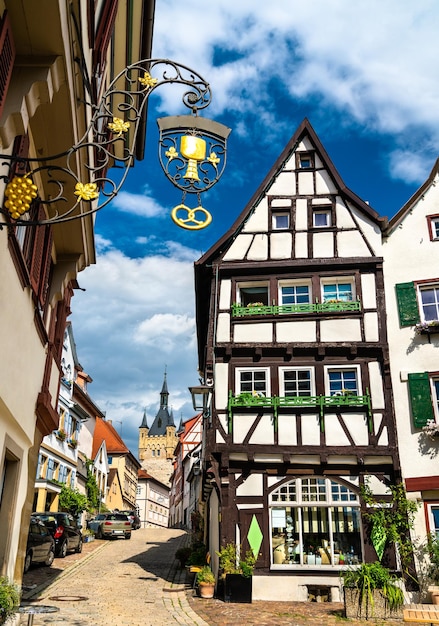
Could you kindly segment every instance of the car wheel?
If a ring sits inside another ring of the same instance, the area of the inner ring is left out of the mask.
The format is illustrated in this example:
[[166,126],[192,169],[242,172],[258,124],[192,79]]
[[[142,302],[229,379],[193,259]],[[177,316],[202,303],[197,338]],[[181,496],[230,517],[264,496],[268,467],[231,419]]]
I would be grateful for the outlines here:
[[131,539],[131,533],[129,533],[125,535],[125,539]]
[[75,550],[76,553],[81,553],[82,551],[83,545],[83,541],[80,537],[78,545]]
[[61,545],[60,550],[59,548],[58,556],[61,558],[65,558],[67,554],[67,541],[64,541]]
[[25,557],[24,566],[24,573],[27,573],[29,570],[32,563],[32,553],[30,552],[28,552]]
[[44,563],[45,563],[46,566],[51,566],[54,560],[55,556],[54,552],[55,551],[51,550],[48,555]]

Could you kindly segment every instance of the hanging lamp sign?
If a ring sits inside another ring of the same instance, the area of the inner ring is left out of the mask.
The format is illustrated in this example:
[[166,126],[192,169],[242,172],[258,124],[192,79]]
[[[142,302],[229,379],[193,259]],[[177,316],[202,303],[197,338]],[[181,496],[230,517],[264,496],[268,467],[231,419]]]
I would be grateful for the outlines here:
[[[199,230],[209,225],[212,220],[211,214],[201,205],[200,194],[211,188],[220,179],[226,164],[226,141],[231,132],[229,128],[215,121],[193,115],[173,116],[158,119],[159,134],[159,159],[164,172],[168,179],[177,187],[182,190],[182,202],[172,210],[171,215],[174,222],[180,227],[191,230]],[[196,195],[198,204],[192,208],[184,204],[187,193]]]
[[[190,68],[167,59],[146,59],[127,67],[114,78],[97,106],[90,102],[86,103],[93,112],[89,126],[84,135],[76,144],[62,153],[29,158],[13,154],[0,155],[3,163],[10,162],[10,175],[0,176],[6,184],[3,205],[0,209],[7,223],[27,226],[61,223],[90,216],[108,204],[119,192],[134,161],[138,132],[142,130],[148,99],[152,92],[164,84],[181,84],[187,88],[181,100],[192,114],[158,119],[160,131],[159,156],[162,167],[169,180],[183,192],[182,203],[174,208],[171,215],[175,223],[182,228],[193,230],[204,228],[211,222],[212,216],[201,204],[200,195],[216,183],[224,171],[226,160],[226,143],[230,129],[216,122],[198,116],[198,112],[211,103],[210,85],[199,75]],[[35,201],[44,209],[45,219],[35,217],[31,210]],[[196,194],[198,205],[192,208],[185,205],[186,194]],[[111,175],[112,170],[117,171],[117,182]]]

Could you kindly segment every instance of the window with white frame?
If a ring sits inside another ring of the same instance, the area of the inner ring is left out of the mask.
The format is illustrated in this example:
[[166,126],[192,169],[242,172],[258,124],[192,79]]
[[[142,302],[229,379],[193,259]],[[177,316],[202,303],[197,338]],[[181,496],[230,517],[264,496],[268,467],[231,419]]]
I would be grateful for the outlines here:
[[290,217],[288,212],[282,211],[272,211],[272,226],[273,230],[285,230],[289,228],[290,222]]
[[267,281],[262,282],[254,281],[255,282],[238,283],[237,288],[237,302],[244,307],[258,305],[268,306],[269,302],[269,286]]
[[59,469],[58,481],[61,483],[65,484],[67,482],[67,478],[68,470],[67,466],[60,464]]
[[270,385],[269,368],[236,368],[236,394],[243,393],[250,393],[261,396],[270,397]]
[[419,286],[419,293],[421,304],[422,321],[428,322],[439,320],[439,285]]
[[308,153],[302,152],[304,153],[296,153],[297,165],[298,169],[308,169],[313,168],[314,164],[313,154],[312,153]]
[[[362,562],[361,521],[359,494],[347,485],[328,478],[302,477],[285,483],[272,492],[269,499],[271,534],[271,564],[279,569],[301,566],[311,567],[322,566],[331,567],[348,564],[357,564]],[[353,479],[357,484],[359,479]]]
[[307,304],[311,303],[311,281],[279,281],[279,301],[280,305],[294,305]]
[[427,503],[428,525],[428,531],[438,539],[439,539],[439,503]]
[[331,208],[320,208],[318,209],[314,209],[312,215],[312,223],[313,227],[318,228],[326,228],[331,226]]
[[48,480],[52,480],[54,476],[55,468],[55,463],[54,459],[50,458],[49,459],[47,465],[46,479]]
[[325,368],[326,382],[326,392],[328,396],[339,395],[362,395],[359,382],[359,369],[356,365],[355,367],[329,367]]
[[439,215],[430,215],[432,216],[427,216],[428,224],[429,231],[431,240],[439,240]]
[[279,395],[284,397],[311,396],[315,396],[314,385],[313,372],[312,368],[279,368]]
[[354,281],[353,277],[341,277],[339,278],[329,278],[321,279],[322,302],[341,301],[353,301],[355,297]]

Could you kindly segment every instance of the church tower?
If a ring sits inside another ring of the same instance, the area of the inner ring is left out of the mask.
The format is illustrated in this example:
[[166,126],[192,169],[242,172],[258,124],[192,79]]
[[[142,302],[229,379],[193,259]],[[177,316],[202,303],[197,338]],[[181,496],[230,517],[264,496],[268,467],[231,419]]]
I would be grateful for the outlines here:
[[169,485],[171,475],[173,471],[173,465],[174,451],[178,441],[172,410],[168,407],[169,395],[167,384],[167,375],[165,371],[164,379],[160,395],[160,406],[152,425],[148,428],[146,412],[144,413],[141,425],[139,428],[139,459],[142,465],[143,469],[147,470],[149,474],[163,483]]

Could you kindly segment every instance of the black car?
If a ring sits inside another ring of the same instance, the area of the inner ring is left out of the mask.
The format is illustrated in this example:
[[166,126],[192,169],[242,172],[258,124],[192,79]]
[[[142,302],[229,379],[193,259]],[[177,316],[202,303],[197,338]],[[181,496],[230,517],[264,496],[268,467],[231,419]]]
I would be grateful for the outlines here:
[[82,526],[78,524],[74,517],[70,514],[65,512],[37,512],[32,515],[38,517],[49,529],[55,541],[55,555],[64,558],[69,551],[74,551],[78,553],[82,551],[83,540],[81,530]]
[[31,565],[35,563],[42,563],[49,567],[53,562],[55,554],[55,542],[48,528],[37,518],[32,515],[30,522],[29,531],[24,564],[24,574],[28,571]]
[[133,530],[140,529],[141,525],[141,522],[139,517],[136,511],[132,510],[123,510],[118,512],[124,514],[128,517],[131,522],[132,528]]

